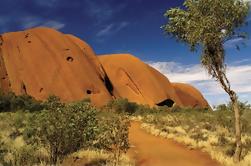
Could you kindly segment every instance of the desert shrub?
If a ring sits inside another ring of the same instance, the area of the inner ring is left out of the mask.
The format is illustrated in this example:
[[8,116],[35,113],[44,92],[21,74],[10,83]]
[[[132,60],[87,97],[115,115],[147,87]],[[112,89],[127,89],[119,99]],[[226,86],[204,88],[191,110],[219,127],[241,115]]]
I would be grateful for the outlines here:
[[131,115],[136,112],[138,105],[136,103],[130,102],[129,103],[128,99],[118,99],[110,101],[107,105],[108,109],[112,109],[114,111],[118,113],[125,113]]
[[251,150],[251,137],[247,138],[246,138],[245,142],[243,144],[243,151],[242,152],[243,156],[246,156]]
[[100,148],[98,149],[103,149],[113,154],[112,160],[112,164],[114,165],[118,165],[118,162],[119,164],[122,153],[126,153],[129,148],[129,140],[128,136],[130,123],[128,117],[123,115],[114,114],[113,112],[108,112],[106,116],[101,115],[100,119],[99,124],[98,130],[99,128],[99,133],[96,140],[95,147]]
[[157,116],[163,113],[166,114],[164,113],[170,112],[165,108],[167,107],[151,107],[148,105],[138,105],[136,111],[131,115],[136,116],[144,116],[153,115],[153,114]]
[[36,100],[32,97],[28,95],[25,95],[17,96],[13,93],[12,92],[6,93],[0,92],[0,112],[4,112],[20,110],[38,111],[42,110],[43,109],[43,105],[41,101],[38,101]]
[[35,154],[36,147],[35,147],[31,145],[25,145],[23,146],[18,149],[14,150],[15,151],[11,154],[13,155],[12,160],[9,161],[10,166],[11,165],[18,166],[24,165],[28,166],[29,165],[34,165],[32,164],[37,163],[39,162],[38,158],[36,158],[37,156]]
[[0,165],[5,163],[3,163],[4,161],[4,157],[8,150],[7,149],[5,146],[4,142],[1,140],[3,139],[1,135],[0,136]]
[[242,122],[241,120],[242,124],[242,131],[250,135],[251,137],[251,125],[250,121],[251,117],[251,110],[247,110],[243,112],[242,117]]
[[[6,165],[35,165],[39,163],[50,164],[59,162],[63,160],[65,156],[70,154],[80,149],[91,149],[96,147],[100,135],[104,135],[108,139],[115,139],[115,140],[100,143],[98,148],[113,154],[112,162],[116,164],[122,152],[126,152],[126,147],[129,147],[128,142],[128,123],[125,124],[126,119],[123,114],[117,114],[114,112],[103,113],[108,116],[102,115],[103,112],[98,110],[91,106],[88,100],[67,104],[61,102],[59,98],[51,95],[46,102],[38,103],[43,107],[43,111],[39,111],[33,112],[27,109],[24,109],[26,104],[30,97],[18,97],[18,100],[10,98],[14,94],[10,94],[9,98],[11,101],[8,109],[12,110],[14,108],[19,110],[8,112],[4,112],[0,114],[0,129],[0,163]],[[24,140],[20,146],[13,145],[16,139]],[[114,132],[119,134],[114,138]],[[97,115],[100,115],[98,119]],[[124,142],[126,144],[120,144]]]
[[4,94],[4,93],[0,91],[0,112],[10,111],[9,110],[11,109],[11,105],[10,101],[11,97],[9,94]]
[[[113,111],[103,112],[91,106],[88,100],[66,104],[61,102],[59,98],[54,96],[50,96],[47,101],[40,104],[43,106],[43,111],[38,111],[34,112],[21,110],[0,113],[0,129],[1,127],[0,136],[0,163],[7,165],[36,165],[40,163],[50,164],[60,163],[68,155],[79,150],[92,149],[98,148],[112,154],[112,160],[116,165],[122,153],[126,151],[129,147],[128,134],[129,121],[125,114],[119,114]],[[19,139],[22,141],[16,146],[15,139]]]
[[174,103],[173,107],[171,107],[170,111],[173,112],[177,112],[181,110],[182,108],[179,106],[175,104]]
[[221,105],[214,106],[214,110],[217,111],[229,111],[229,109],[228,105],[224,104],[219,104]]
[[213,112],[213,117],[209,117],[211,118],[209,120],[213,122],[213,124],[221,126],[224,128],[225,128],[231,132],[234,132],[234,115],[233,111],[225,110],[220,110],[222,111],[217,111]]
[[225,145],[223,149],[224,149],[224,152],[226,155],[231,157],[234,156],[235,150],[235,143],[230,143],[226,145]]
[[229,142],[224,134],[220,134],[218,137],[218,145],[220,146],[224,146],[228,144],[229,144]]
[[42,102],[36,100],[32,97],[28,95],[23,95],[19,96],[14,96],[11,101],[11,106],[12,110],[22,110],[35,111],[39,111],[43,109],[43,107]]
[[209,138],[202,133],[198,131],[197,132],[192,134],[190,137],[191,138],[192,138],[198,142],[201,141],[207,141],[208,139]]
[[[217,106],[214,106],[214,110],[217,111],[231,111],[233,110],[232,105],[232,103],[230,102],[226,104],[221,104]],[[246,111],[251,111],[251,105],[249,104],[247,103],[249,102],[244,102],[238,101],[238,104],[241,114]]]
[[45,105],[48,110],[45,110],[40,113],[34,115],[29,124],[25,130],[24,134],[27,141],[31,143],[42,143],[44,147],[49,147],[51,158],[51,162],[55,164],[63,159],[63,157],[82,148],[90,146],[90,145],[95,137],[96,117],[96,109],[92,107],[89,103],[84,102],[74,103],[67,105],[61,103],[59,99],[55,97],[50,97]]

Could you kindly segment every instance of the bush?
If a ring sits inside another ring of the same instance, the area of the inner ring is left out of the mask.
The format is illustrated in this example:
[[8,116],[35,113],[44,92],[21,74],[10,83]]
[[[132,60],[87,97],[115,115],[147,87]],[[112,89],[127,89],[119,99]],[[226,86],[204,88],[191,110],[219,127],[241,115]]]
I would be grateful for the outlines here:
[[7,93],[0,92],[0,112],[5,112],[21,110],[38,111],[42,110],[44,108],[42,104],[42,102],[36,100],[32,97],[28,95],[26,95],[16,96],[15,94],[11,92]]
[[67,105],[63,104],[55,97],[50,97],[45,106],[49,109],[35,115],[33,119],[31,119],[30,123],[27,127],[25,131],[25,136],[26,140],[33,140],[30,142],[37,143],[41,142],[45,147],[49,147],[51,158],[51,162],[54,164],[63,159],[63,157],[82,148],[90,146],[95,137],[96,123],[97,123],[96,116],[96,110],[88,103],[75,103]]
[[112,159],[113,165],[117,165],[120,161],[120,156],[121,158],[122,153],[126,153],[129,148],[129,138],[128,138],[130,122],[129,123],[129,118],[126,116],[114,114],[115,113],[111,112],[109,113],[105,113],[108,115],[102,117],[99,122],[99,134],[98,134],[95,146],[100,149],[103,149],[107,151],[112,153],[113,155]]
[[[0,114],[0,129],[0,163],[6,165],[36,165],[40,163],[49,164],[47,165],[58,163],[65,159],[65,156],[73,153],[79,150],[92,149],[98,148],[113,154],[112,160],[113,164],[117,164],[122,153],[127,151],[129,147],[128,133],[129,127],[129,121],[127,116],[123,113],[117,114],[116,112],[108,110],[107,111],[100,111],[91,106],[88,100],[67,104],[61,102],[59,98],[55,96],[51,96],[44,102],[39,104],[43,107],[43,111],[32,112],[28,110],[26,111],[22,110],[31,97],[19,97],[9,94],[9,96],[4,96],[5,100],[8,98],[12,100],[9,106],[10,110],[15,107],[21,110],[3,113]],[[22,143],[14,143],[17,138]]]
[[129,100],[127,99],[115,99],[117,100],[113,100],[109,102],[107,106],[109,108],[107,109],[112,109],[114,111],[118,113],[125,113],[131,115],[136,112],[136,111],[138,107],[139,106],[135,103],[127,101]]
[[21,165],[25,166],[24,165],[28,166],[29,165],[33,165],[34,163],[38,163],[39,161],[37,157],[36,159],[35,153],[36,147],[35,147],[31,145],[25,145],[23,146],[19,149],[18,149],[13,153],[14,157],[13,155],[13,159],[14,160],[10,161],[11,165],[21,166]]

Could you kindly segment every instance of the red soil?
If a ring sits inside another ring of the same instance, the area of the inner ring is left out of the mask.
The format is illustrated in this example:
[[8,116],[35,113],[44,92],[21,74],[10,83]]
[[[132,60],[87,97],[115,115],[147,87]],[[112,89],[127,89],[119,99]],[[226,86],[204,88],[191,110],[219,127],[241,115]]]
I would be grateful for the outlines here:
[[140,123],[132,122],[131,125],[129,136],[130,143],[132,147],[129,151],[128,154],[131,158],[136,160],[136,165],[139,166],[220,166],[217,162],[211,159],[209,155],[205,153],[198,150],[191,150],[184,146],[173,141],[151,135],[147,133],[140,128]]

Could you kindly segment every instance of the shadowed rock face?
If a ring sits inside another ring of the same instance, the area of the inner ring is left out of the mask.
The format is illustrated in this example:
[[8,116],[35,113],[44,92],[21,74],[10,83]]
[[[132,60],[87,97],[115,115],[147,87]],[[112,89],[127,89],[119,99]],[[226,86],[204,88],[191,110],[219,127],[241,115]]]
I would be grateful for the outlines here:
[[47,28],[35,28],[30,30],[1,34],[0,39],[0,89],[6,92],[13,91],[18,95],[23,94],[28,94],[40,100],[44,100],[50,95],[57,95],[65,102],[90,98],[94,105],[100,106],[115,98],[126,98],[130,101],[136,102],[140,104],[173,106],[174,102],[178,106],[208,107],[207,101],[203,97],[199,91],[189,85],[177,83],[173,84],[163,75],[134,56],[127,54],[119,54],[99,56],[97,57],[92,49],[88,44],[76,37],[71,35],[65,35],[55,30]]

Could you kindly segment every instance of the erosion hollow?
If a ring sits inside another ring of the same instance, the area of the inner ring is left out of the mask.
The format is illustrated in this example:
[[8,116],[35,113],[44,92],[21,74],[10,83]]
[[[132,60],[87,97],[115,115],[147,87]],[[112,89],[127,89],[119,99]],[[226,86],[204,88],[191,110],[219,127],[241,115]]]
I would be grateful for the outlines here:
[[172,107],[174,103],[174,101],[170,99],[167,99],[157,104],[157,106],[163,106]]
[[69,62],[73,62],[73,58],[69,56],[65,59]]

